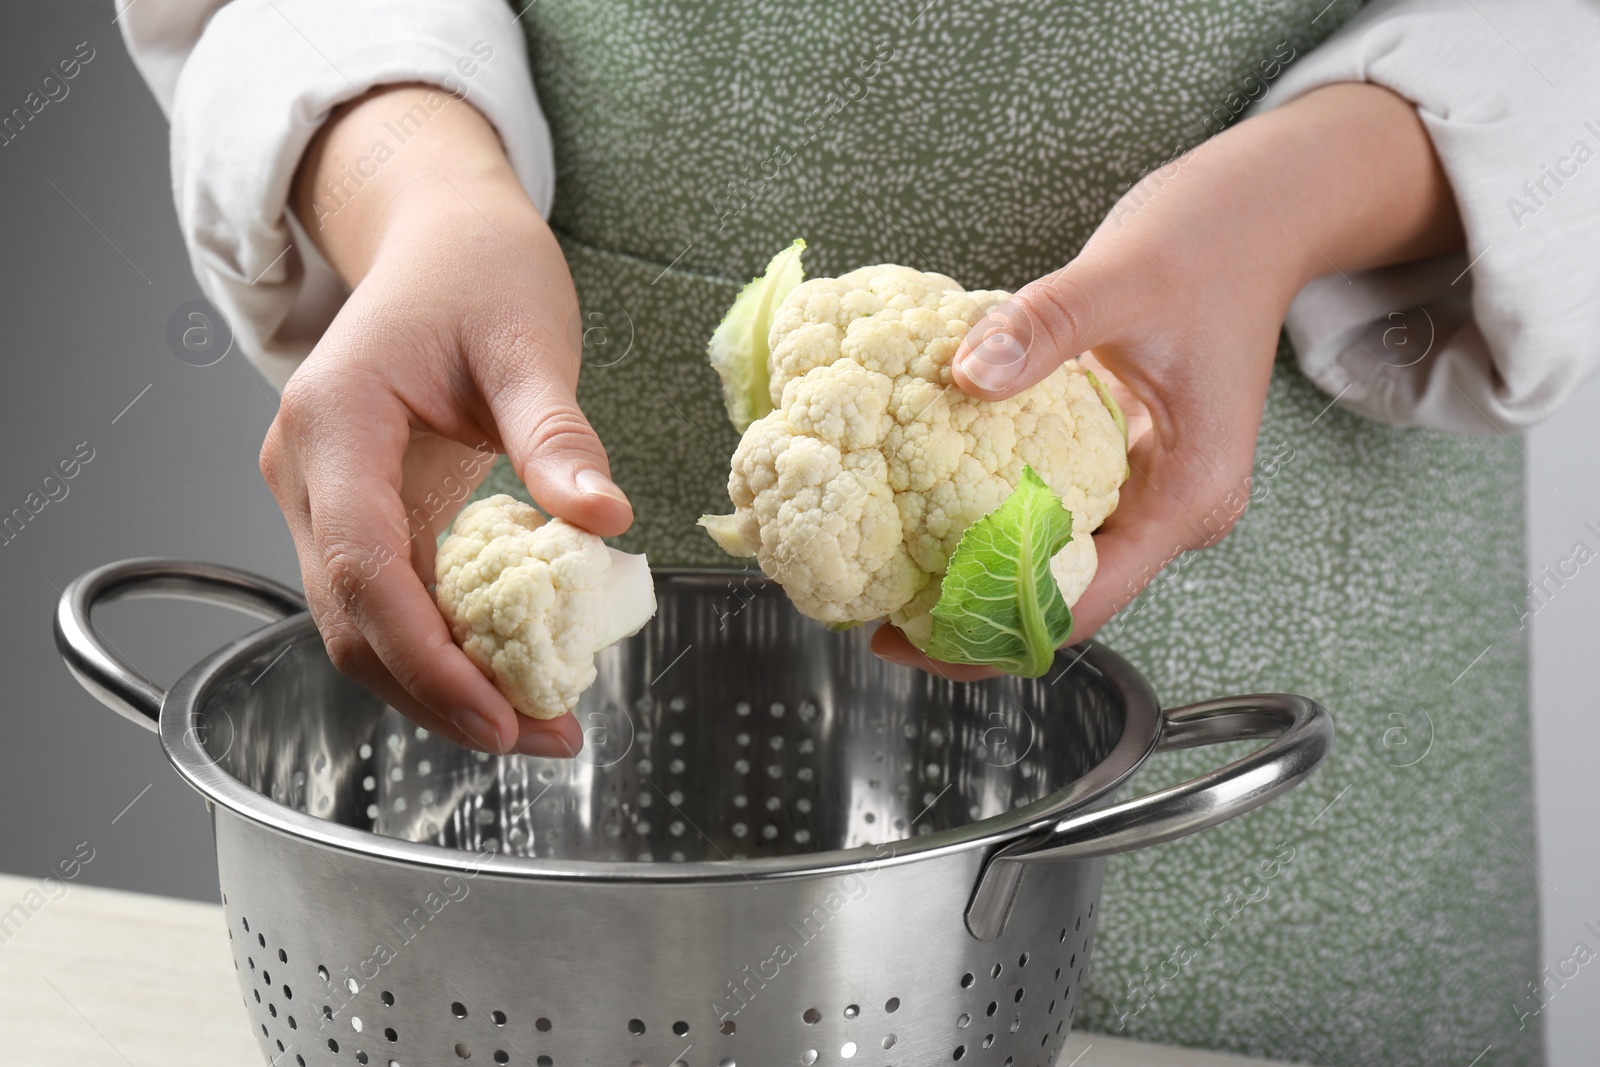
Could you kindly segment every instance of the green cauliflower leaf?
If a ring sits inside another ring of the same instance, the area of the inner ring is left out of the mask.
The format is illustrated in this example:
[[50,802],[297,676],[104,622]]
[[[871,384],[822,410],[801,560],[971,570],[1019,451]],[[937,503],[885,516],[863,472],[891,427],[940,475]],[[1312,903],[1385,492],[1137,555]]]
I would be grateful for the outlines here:
[[781,302],[804,278],[801,256],[806,242],[798,238],[792,245],[777,254],[769,263],[765,272],[745,286],[707,344],[709,361],[721,379],[725,402],[731,421],[741,433],[752,423],[772,410],[769,388],[769,334],[773,314]]
[[1066,640],[1074,621],[1049,565],[1071,538],[1072,515],[1031,467],[1026,467],[1019,485],[998,509],[968,527],[951,558],[938,600],[931,611],[932,633],[924,652],[935,659],[953,663],[989,665],[1021,677],[1038,677],[1048,672],[1057,648]]

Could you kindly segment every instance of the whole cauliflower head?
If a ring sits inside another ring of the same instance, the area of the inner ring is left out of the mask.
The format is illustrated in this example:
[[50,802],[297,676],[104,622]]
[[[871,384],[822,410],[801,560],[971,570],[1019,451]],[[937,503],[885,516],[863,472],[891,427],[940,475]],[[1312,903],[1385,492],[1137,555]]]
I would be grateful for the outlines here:
[[519,713],[543,720],[569,713],[596,677],[595,656],[602,649],[638,631],[654,615],[656,604],[646,558],[610,549],[599,537],[561,519],[547,521],[538,510],[506,494],[498,494],[471,503],[460,512],[436,556],[436,600],[455,640]]
[[[951,361],[965,335],[1009,293],[995,290],[968,291],[949,277],[889,263],[796,283],[772,307],[766,347],[766,402],[746,406],[767,412],[750,422],[732,459],[728,490],[736,512],[702,522],[729,552],[755,556],[765,574],[779,581],[801,613],[838,627],[887,617],[923,648],[943,576],[965,531],[1002,506],[1030,467],[1071,514],[1071,539],[1051,561],[1051,569],[1069,606],[1092,579],[1096,563],[1091,533],[1113,511],[1126,473],[1126,439],[1119,414],[1092,374],[1075,360],[1008,400],[984,401],[967,396],[952,380]],[[718,340],[712,339],[712,361],[719,364]]]

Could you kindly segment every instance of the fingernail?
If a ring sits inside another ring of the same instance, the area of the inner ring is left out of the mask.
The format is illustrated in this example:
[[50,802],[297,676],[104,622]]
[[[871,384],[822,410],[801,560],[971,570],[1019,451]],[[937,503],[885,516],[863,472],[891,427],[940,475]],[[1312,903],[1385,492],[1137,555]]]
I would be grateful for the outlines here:
[[1026,362],[1025,347],[1010,332],[998,331],[989,335],[966,354],[961,363],[962,369],[971,382],[985,392],[995,392],[1005,388],[1019,376]]
[[504,754],[506,750],[495,725],[485,717],[473,709],[463,708],[453,712],[451,718],[453,723],[474,742],[487,751],[497,754]]
[[572,758],[575,754],[565,739],[557,735],[541,733],[532,733],[521,737],[513,747],[513,751],[523,755],[548,758]]
[[585,469],[577,473],[574,480],[579,492],[606,496],[627,504],[627,498],[611,479],[597,470]]

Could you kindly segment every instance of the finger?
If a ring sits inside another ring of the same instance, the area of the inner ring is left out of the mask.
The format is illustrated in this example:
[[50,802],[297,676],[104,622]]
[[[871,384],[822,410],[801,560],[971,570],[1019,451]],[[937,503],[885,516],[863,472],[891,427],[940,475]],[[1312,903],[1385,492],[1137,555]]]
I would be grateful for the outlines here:
[[[316,433],[303,436],[300,446],[308,505],[311,546],[302,547],[302,559],[323,572],[307,578],[308,595],[316,583],[326,590],[324,617],[318,620],[336,667],[374,688],[395,695],[382,676],[385,671],[407,694],[439,716],[454,723],[490,752],[506,753],[518,736],[517,713],[450,637],[443,618],[412,565],[400,491],[402,458],[411,435],[406,408],[376,380],[353,383],[365,400],[358,411],[345,404],[319,411],[316,399],[304,400],[306,389],[286,390],[284,406],[292,411],[307,404],[315,415],[300,415],[295,422],[315,417]],[[378,657],[377,666],[364,654],[363,643]]]
[[479,730],[477,738],[408,695],[387,670],[337,602],[318,563],[310,527],[309,503],[296,444],[302,437],[288,426],[297,411],[292,405],[284,405],[268,431],[260,456],[260,469],[283,514],[294,541],[310,612],[326,645],[343,641],[348,648],[341,671],[374,691],[388,704],[421,726],[464,747],[482,749],[492,747],[494,735]]
[[1094,535],[1098,563],[1095,576],[1073,608],[1074,625],[1069,638],[1074,643],[1088,638],[1126,606],[1184,552],[1214,543],[1227,534],[1242,513],[1248,493],[1248,458],[1243,460],[1245,472],[1231,482],[1220,473],[1229,468],[1169,450],[1154,434],[1149,434],[1129,451],[1129,464],[1134,473],[1121,489],[1119,504]]
[[1000,676],[1004,672],[985,666],[953,664],[932,659],[913,645],[897,627],[884,623],[873,633],[870,643],[870,650],[885,660],[924,671],[952,681],[963,682],[980,680]]
[[631,525],[633,514],[627,498],[611,479],[609,463],[600,440],[576,402],[576,370],[567,370],[562,360],[576,366],[577,354],[558,351],[562,333],[549,329],[544,340],[520,339],[512,343],[516,351],[495,363],[503,370],[488,390],[491,413],[513,468],[539,507],[603,537],[621,534]]
[[569,713],[547,721],[525,716],[519,716],[519,736],[512,750],[520,754],[552,758],[573,758],[580,752],[583,746],[583,732],[577,719]]
[[1068,641],[1075,643],[1090,638],[1148,586],[1170,562],[1188,548],[1186,542],[1174,540],[1177,533],[1162,522],[1126,522],[1094,534],[1099,563],[1095,577],[1073,608],[1073,624]]
[[[389,705],[415,723],[465,748],[500,754],[496,735],[484,729],[484,724],[477,720],[465,720],[466,727],[444,717],[412,696],[394,678],[365,639],[361,638],[349,654],[350,660],[342,670],[353,677],[357,676]],[[518,715],[516,739],[508,751],[526,755],[554,758],[572,758],[582,747],[582,732],[572,715],[565,715],[553,720],[540,720]]]
[[[307,438],[292,426],[308,413],[292,391],[265,439],[261,456],[261,472],[278,501],[295,542],[309,608],[332,657],[336,652],[341,672],[366,686],[411,720],[463,747],[498,753],[503,746],[498,730],[487,719],[465,715],[454,721],[410,695],[387,668],[345,610],[336,587],[324,568],[311,527],[310,508],[298,443]],[[564,755],[568,746],[544,743],[541,754]],[[413,548],[431,551],[432,543],[425,535],[413,541]],[[521,750],[531,751],[539,742],[522,743]]]
[[388,704],[421,726],[464,747],[491,750],[496,736],[479,728],[473,734],[412,698],[385,668],[339,604],[320,567],[310,527],[309,504],[295,442],[301,438],[287,427],[293,408],[285,406],[269,431],[262,449],[260,465],[264,477],[278,501],[295,542],[309,608],[325,645],[343,646],[341,672],[374,691]]
[[953,379],[963,391],[982,400],[1006,398],[1044,379],[1066,361],[1095,346],[1116,340],[1133,313],[1128,280],[1117,277],[1105,257],[1080,257],[1054,272],[1027,284],[984,316],[966,335],[953,361]]

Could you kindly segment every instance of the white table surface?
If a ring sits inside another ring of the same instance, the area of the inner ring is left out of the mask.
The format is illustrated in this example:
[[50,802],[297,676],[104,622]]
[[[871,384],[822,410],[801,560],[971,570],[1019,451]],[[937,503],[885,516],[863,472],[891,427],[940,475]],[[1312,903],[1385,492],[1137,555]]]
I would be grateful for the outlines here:
[[[0,1063],[7,1067],[263,1067],[236,981],[220,906],[70,884],[67,892],[17,923],[16,914],[0,928]],[[1142,1043],[1093,1034],[1073,1034],[1058,1061],[1059,1067],[1263,1067],[1266,1061]],[[0,875],[0,918],[40,883],[31,879]]]

